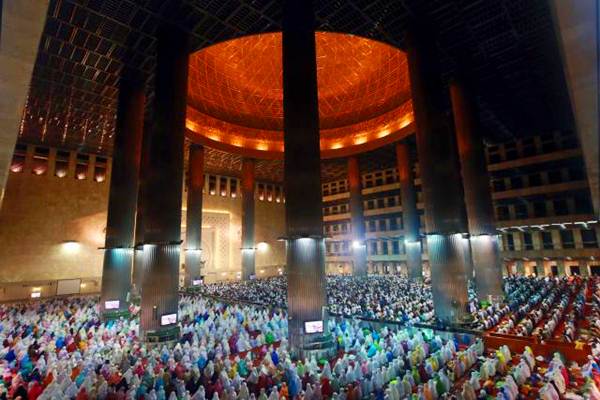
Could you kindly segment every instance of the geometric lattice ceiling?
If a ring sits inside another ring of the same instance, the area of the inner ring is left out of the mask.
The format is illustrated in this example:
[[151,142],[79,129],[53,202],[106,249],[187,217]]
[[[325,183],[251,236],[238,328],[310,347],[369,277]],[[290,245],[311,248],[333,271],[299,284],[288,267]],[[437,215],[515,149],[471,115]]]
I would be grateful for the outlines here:
[[[195,136],[215,144],[228,145],[227,151],[243,152],[247,149],[280,152],[283,148],[283,98],[281,33],[270,33],[248,36],[224,42],[191,54],[188,90],[188,127],[194,131]],[[403,51],[384,43],[348,34],[316,32],[317,73],[322,156],[326,152],[348,154],[351,146],[355,152],[360,152],[362,144],[379,139],[380,145],[384,137],[387,142],[398,140],[399,132],[413,121],[407,60]]]
[[[124,65],[135,68],[148,78],[147,97],[150,104],[153,96],[152,76],[155,60],[155,32],[160,23],[176,23],[192,35],[191,51],[196,51],[224,41],[249,35],[281,30],[281,0],[51,0],[32,79],[28,104],[19,137],[21,143],[41,144],[104,154],[111,154],[119,74]],[[485,134],[490,141],[548,130],[572,128],[572,119],[550,11],[546,0],[346,0],[342,1],[314,0],[318,30],[347,33],[380,41],[399,48],[403,48],[403,35],[409,21],[416,20],[436,35],[443,76],[447,81],[458,68],[468,69],[477,89],[477,106],[482,114]]]

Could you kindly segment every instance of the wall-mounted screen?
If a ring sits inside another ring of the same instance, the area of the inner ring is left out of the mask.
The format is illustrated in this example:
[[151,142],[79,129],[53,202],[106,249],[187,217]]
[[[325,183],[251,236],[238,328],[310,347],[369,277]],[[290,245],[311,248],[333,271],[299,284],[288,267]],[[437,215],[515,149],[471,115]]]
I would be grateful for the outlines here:
[[314,333],[322,333],[323,331],[323,322],[324,321],[321,320],[317,321],[307,321],[304,323],[304,327],[305,333],[309,334]]
[[175,313],[173,314],[166,314],[161,316],[161,326],[176,324],[177,322],[177,314]]
[[108,310],[114,309],[118,309],[120,305],[120,301],[118,300],[111,300],[109,301],[105,301],[105,309]]

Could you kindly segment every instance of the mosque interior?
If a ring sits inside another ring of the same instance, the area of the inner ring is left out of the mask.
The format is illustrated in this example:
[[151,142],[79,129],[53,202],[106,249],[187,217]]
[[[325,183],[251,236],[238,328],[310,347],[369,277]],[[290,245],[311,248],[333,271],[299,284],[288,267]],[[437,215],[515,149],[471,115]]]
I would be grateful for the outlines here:
[[600,188],[598,8],[594,0],[346,0],[0,0],[0,342],[0,399],[276,400],[281,399],[600,399]]

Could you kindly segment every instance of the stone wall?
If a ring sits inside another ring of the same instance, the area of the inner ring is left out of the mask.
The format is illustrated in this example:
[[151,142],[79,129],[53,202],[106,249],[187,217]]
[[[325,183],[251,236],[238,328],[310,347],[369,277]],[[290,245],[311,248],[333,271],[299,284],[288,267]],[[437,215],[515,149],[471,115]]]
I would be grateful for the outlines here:
[[[55,149],[50,149],[48,158],[40,161],[33,146],[27,146],[24,163],[14,163],[8,177],[6,194],[0,212],[0,301],[28,297],[31,291],[39,287],[43,297],[55,294],[56,280],[82,278],[82,292],[99,292],[100,286],[104,245],[110,174],[110,159],[103,179],[96,179],[96,157],[92,155],[88,160],[86,179],[76,179],[76,174],[81,178],[81,165],[77,166],[77,154],[71,151],[67,167],[57,167]],[[203,241],[202,245],[207,262],[205,273],[208,281],[239,279],[241,268],[241,200],[239,196],[223,196],[205,193],[203,200]],[[256,243],[265,242],[256,253],[256,270],[258,276],[277,275],[285,263],[285,243],[276,240],[285,233],[285,205],[256,198]],[[182,224],[182,238],[185,238],[185,219]],[[184,211],[186,206],[184,193]]]
[[7,283],[74,278],[88,278],[101,276],[103,254],[99,247],[104,246],[109,179],[97,182],[89,172],[85,179],[75,179],[75,157],[70,157],[71,163],[66,174],[62,178],[55,175],[54,158],[51,154],[47,169],[43,174],[37,175],[32,168],[32,161],[29,157],[19,172],[10,172],[7,181],[5,198],[0,211],[0,283]]

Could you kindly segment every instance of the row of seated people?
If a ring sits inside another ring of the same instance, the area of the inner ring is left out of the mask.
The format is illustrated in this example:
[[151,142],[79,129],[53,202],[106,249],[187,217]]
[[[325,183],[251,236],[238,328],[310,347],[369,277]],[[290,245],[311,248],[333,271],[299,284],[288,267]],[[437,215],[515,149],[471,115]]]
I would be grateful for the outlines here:
[[[182,337],[175,346],[149,347],[139,338],[137,317],[104,322],[99,318],[98,298],[71,298],[0,306],[0,399],[126,399],[173,400],[178,399],[273,400],[283,397],[316,400],[328,398],[357,399],[367,397],[399,399],[407,397],[421,399],[458,398],[457,386],[476,364],[484,351],[482,341],[466,335],[437,336],[429,330],[393,327],[376,328],[362,321],[330,319],[326,328],[334,336],[338,356],[329,363],[310,359],[300,361],[293,358],[287,348],[287,316],[285,312],[254,306],[225,304],[198,296],[183,295],[178,312]],[[502,372],[509,357],[503,349],[495,355],[500,364],[494,368]],[[495,390],[483,384],[488,396]]]
[[502,346],[499,350],[489,352],[484,357],[480,357],[475,365],[468,379],[464,381],[458,397],[464,400],[504,399],[508,400],[527,399],[557,400],[566,398],[571,399],[600,399],[600,369],[597,363],[597,359],[590,357],[588,362],[582,366],[573,362],[569,363],[558,352],[548,358],[540,356],[535,356],[531,348],[526,347],[524,352],[520,354],[512,354],[507,346]]
[[184,295],[180,300],[179,315],[182,337],[175,346],[148,347],[139,338],[137,317],[107,322],[100,320],[97,298],[73,298],[21,304],[0,306],[0,339],[2,343],[0,354],[0,399],[147,399],[154,400],[171,399],[223,399],[232,400],[294,398],[301,396],[307,399],[341,398],[358,399],[374,394],[382,398],[392,383],[402,381],[402,388],[396,386],[393,391],[403,398],[413,393],[421,393],[428,398],[439,398],[449,391],[456,377],[463,374],[483,350],[481,340],[472,343],[470,353],[465,355],[457,349],[472,340],[466,336],[442,338],[427,331],[402,329],[397,327],[376,329],[359,321],[329,320],[327,327],[335,339],[339,356],[330,363],[320,363],[313,359],[299,361],[292,358],[287,348],[287,317],[285,313],[252,306],[228,305],[200,297]]
[[[540,340],[544,340],[552,338],[561,339],[568,342],[573,341],[575,334],[575,324],[584,317],[582,313],[586,288],[585,281],[579,278],[551,278],[547,277],[542,279],[521,277],[510,278],[511,283],[522,281],[522,286],[507,296],[510,306],[511,312],[505,312],[495,331],[504,334],[514,334],[520,336],[534,336]],[[560,332],[562,336],[554,337],[555,332]],[[563,322],[565,323],[564,328],[558,329]]]
[[[505,301],[501,303],[481,304],[475,300],[475,292],[473,286],[469,286],[470,310],[473,316],[473,328],[481,330],[490,330],[497,326],[496,331],[500,333],[507,333],[529,336],[533,335],[541,339],[550,339],[564,318],[567,326],[560,330],[565,341],[572,341],[576,334],[575,323],[583,316],[578,311],[582,304],[571,306],[572,293],[578,288],[585,286],[581,278],[543,278],[516,276],[511,276],[504,279]],[[328,276],[326,284],[330,313],[351,317],[395,321],[407,323],[423,322],[428,323],[435,321],[430,285],[425,282],[417,282],[397,276],[370,276],[366,277]],[[245,282],[229,282],[204,285],[201,289],[204,294],[237,301],[248,301],[256,304],[286,306],[287,282],[285,275],[279,277],[253,280]],[[566,309],[576,311],[567,316]]]
[[[344,276],[328,276],[326,283],[330,313],[349,317],[354,316],[372,319],[398,321],[409,323],[422,322],[431,322],[434,316],[433,309],[433,303],[430,285],[415,281],[395,275],[383,276],[354,277]],[[248,281],[216,283],[202,286],[201,290],[203,294],[231,300],[248,302],[265,305],[287,306],[287,278],[283,276],[269,278]]]

